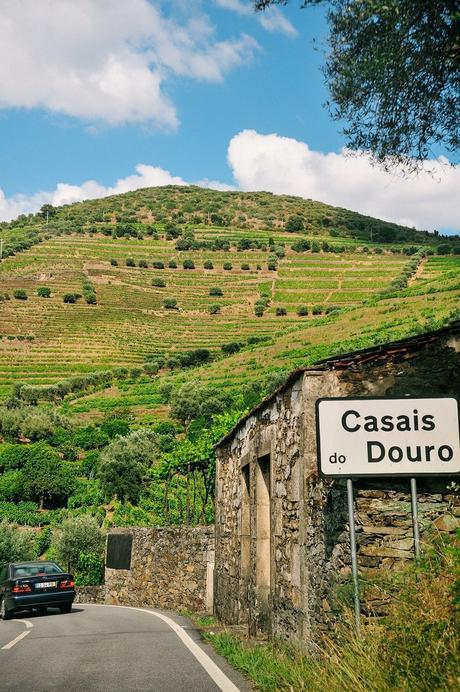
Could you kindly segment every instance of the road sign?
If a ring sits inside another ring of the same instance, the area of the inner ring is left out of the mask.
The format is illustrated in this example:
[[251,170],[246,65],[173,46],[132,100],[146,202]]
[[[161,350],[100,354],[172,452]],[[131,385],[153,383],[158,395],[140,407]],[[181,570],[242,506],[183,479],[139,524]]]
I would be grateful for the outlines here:
[[325,398],[317,401],[316,408],[318,462],[320,471],[324,476],[349,478],[367,476],[416,476],[460,473],[460,447],[458,401],[453,398],[405,398]]

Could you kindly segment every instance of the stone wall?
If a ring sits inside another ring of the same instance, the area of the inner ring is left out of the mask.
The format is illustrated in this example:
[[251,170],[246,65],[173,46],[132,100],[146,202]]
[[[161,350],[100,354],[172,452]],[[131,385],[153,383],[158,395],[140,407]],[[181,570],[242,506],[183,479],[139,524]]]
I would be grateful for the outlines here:
[[[293,376],[284,388],[245,419],[218,449],[216,489],[216,554],[215,613],[228,623],[248,623],[250,633],[261,630],[273,635],[304,640],[314,639],[318,631],[331,627],[334,592],[350,576],[351,566],[346,491],[343,480],[323,480],[317,475],[315,404],[319,397],[404,396],[456,396],[460,390],[460,357],[457,339],[437,339],[414,354],[406,353],[399,359],[345,370],[305,371]],[[413,556],[412,522],[408,479],[385,478],[355,482],[355,508],[360,575],[372,577],[382,569],[402,569]],[[422,543],[428,531],[454,531],[460,524],[458,497],[449,489],[454,478],[438,480],[419,478],[419,513]],[[269,460],[269,550],[262,525],[265,521],[266,504],[260,500],[264,492],[262,467]],[[376,600],[363,606],[377,613],[385,605]]]
[[97,586],[76,586],[76,596],[75,603],[105,603],[105,594],[106,592],[105,585],[101,585]]
[[153,607],[177,610],[212,611],[214,554],[214,526],[199,527],[133,528],[110,529],[109,535],[126,534],[132,535],[131,569],[116,569],[105,567],[105,603],[109,604]]

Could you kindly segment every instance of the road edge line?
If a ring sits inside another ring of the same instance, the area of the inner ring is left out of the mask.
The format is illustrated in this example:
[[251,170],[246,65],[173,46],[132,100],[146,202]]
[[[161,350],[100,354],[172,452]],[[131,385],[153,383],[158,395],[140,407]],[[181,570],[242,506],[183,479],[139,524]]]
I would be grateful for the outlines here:
[[181,640],[204,669],[209,676],[222,692],[241,692],[238,688],[219,667],[185,631],[182,627],[169,617],[153,610],[131,606],[119,606],[107,604],[97,604],[91,603],[82,605],[92,605],[119,608],[123,608],[147,613],[156,617],[164,621],[175,633]]

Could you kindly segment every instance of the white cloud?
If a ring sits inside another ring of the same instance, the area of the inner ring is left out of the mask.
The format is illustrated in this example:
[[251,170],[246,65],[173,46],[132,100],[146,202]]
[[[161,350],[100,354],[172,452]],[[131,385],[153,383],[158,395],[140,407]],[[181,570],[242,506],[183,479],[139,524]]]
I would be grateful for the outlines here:
[[178,121],[175,107],[164,91],[164,85],[170,75],[179,75],[202,80],[221,81],[227,71],[251,59],[258,46],[252,37],[245,35],[226,41],[216,41],[214,28],[206,15],[200,15],[194,5],[180,23],[161,14],[160,1],[132,0],[127,3],[120,0],[44,0],[40,2],[25,2],[21,0],[0,3],[0,108],[42,108],[91,121],[104,121],[114,125],[126,122],[150,121],[162,127],[175,128]]
[[93,180],[86,181],[81,185],[73,185],[65,183],[58,183],[54,191],[42,191],[29,196],[21,194],[16,195],[7,199],[0,188],[0,220],[9,220],[16,217],[20,214],[26,214],[37,211],[43,204],[50,203],[56,206],[82,201],[88,199],[94,199],[122,193],[142,188],[170,185],[184,185],[188,184],[181,178],[173,175],[161,168],[139,163],[136,167],[136,173],[120,179],[112,186],[105,186]]
[[214,0],[215,4],[224,9],[236,12],[238,14],[246,16],[255,16],[264,29],[270,32],[280,32],[290,36],[296,36],[299,34],[292,24],[284,15],[278,7],[271,7],[261,12],[256,13],[251,3],[243,0]]
[[325,153],[312,151],[306,143],[275,134],[263,135],[251,130],[244,130],[232,138],[228,150],[228,161],[237,183],[242,190],[265,190],[280,194],[290,194],[321,201],[353,210],[379,218],[422,229],[455,229],[460,231],[460,166],[450,167],[445,159],[426,161],[425,170],[415,177],[404,178],[386,173],[377,167],[373,167],[365,156],[351,157],[344,151],[337,153]]
[[260,14],[259,19],[260,23],[267,31],[274,32],[278,31],[289,36],[297,36],[298,32],[287,18],[282,13],[277,7],[272,7]]

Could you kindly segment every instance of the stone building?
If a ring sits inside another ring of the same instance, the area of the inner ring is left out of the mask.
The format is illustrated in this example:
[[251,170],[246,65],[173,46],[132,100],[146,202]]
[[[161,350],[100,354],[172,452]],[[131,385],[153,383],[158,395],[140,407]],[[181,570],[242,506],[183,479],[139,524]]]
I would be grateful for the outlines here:
[[[217,445],[216,512],[216,549],[214,608],[217,615],[228,623],[247,623],[251,634],[261,630],[271,635],[307,641],[331,625],[334,591],[350,576],[350,552],[345,485],[343,480],[321,479],[317,469],[315,405],[318,398],[379,396],[458,397],[460,389],[460,325],[458,321],[449,327],[424,335],[328,359],[313,367],[296,370],[279,389],[238,422],[234,429]],[[382,569],[399,569],[413,557],[413,542],[409,487],[409,479],[374,479],[355,481],[355,510],[360,574],[371,575]],[[460,524],[460,509],[452,484],[458,477],[418,478],[419,516],[422,533],[430,526],[441,531],[450,531]],[[376,612],[382,604],[375,602],[373,606]]]

